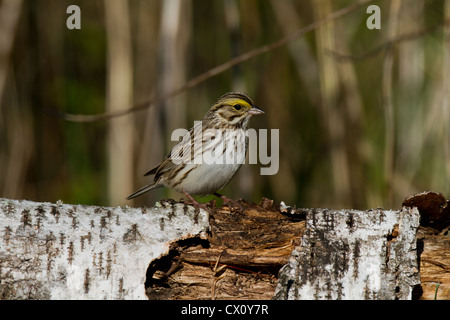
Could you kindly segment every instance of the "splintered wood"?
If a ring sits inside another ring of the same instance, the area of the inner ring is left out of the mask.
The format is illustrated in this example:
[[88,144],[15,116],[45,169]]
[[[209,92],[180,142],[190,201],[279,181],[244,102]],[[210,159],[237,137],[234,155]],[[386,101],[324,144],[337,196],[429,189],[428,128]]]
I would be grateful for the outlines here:
[[433,300],[450,300],[450,238],[444,235],[446,231],[437,233],[434,229],[423,227],[419,227],[418,236],[418,243],[420,254],[420,262],[421,288],[423,291],[420,299]]
[[418,251],[420,264],[421,284],[420,299],[425,299],[450,300],[450,204],[450,200],[446,199],[442,194],[430,191],[426,191],[414,195],[404,199],[402,203],[404,207],[414,207],[418,209],[420,213],[420,225],[417,236]]
[[[216,210],[210,216],[210,237],[207,243],[200,244],[179,250],[174,247],[172,261],[182,261],[178,270],[166,278],[164,284],[153,278],[149,282],[147,292],[150,299],[272,299],[277,282],[277,272],[288,260],[290,254],[295,246],[299,244],[300,238],[304,229],[304,221],[298,221],[282,214],[272,206],[271,202],[264,201],[259,205],[252,205],[242,202],[244,213],[231,210],[226,206]],[[174,263],[165,264],[166,269]]]

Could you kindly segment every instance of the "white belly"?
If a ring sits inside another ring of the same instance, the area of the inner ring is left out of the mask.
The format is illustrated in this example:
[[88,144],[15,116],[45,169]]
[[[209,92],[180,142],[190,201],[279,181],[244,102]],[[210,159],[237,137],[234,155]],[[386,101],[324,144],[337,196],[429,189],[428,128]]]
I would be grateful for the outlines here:
[[[226,140],[228,143],[225,148],[223,136],[214,131],[207,131],[203,135],[202,139],[201,150],[194,149],[194,158],[191,163],[182,163],[183,169],[177,172],[175,178],[170,181],[162,181],[165,185],[179,192],[185,192],[194,195],[205,195],[213,193],[223,188],[233,177],[245,161],[246,149],[246,136],[244,130],[235,130],[230,133]],[[189,149],[183,154],[188,155],[192,154]],[[191,147],[191,144],[186,145]]]
[[185,170],[182,171],[185,173],[192,169],[194,166],[197,167],[187,174],[182,183],[170,187],[179,192],[185,192],[194,195],[205,195],[213,193],[223,188],[232,178],[239,169],[242,164],[203,164],[199,165],[187,165]]

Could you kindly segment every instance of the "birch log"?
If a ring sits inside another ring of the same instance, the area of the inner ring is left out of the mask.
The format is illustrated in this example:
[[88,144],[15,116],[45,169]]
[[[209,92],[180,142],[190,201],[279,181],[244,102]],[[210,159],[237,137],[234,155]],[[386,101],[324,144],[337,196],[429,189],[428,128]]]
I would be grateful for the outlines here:
[[280,270],[278,286],[275,292],[275,299],[411,299],[414,289],[420,288],[420,277],[417,259],[416,235],[420,217],[417,208],[405,208],[401,211],[379,210],[360,211],[352,210],[333,211],[325,209],[311,209],[306,214],[306,230],[302,238],[301,245],[294,250],[288,263]]
[[167,253],[172,242],[191,237],[204,237],[208,228],[208,213],[203,210],[197,211],[191,206],[162,200],[154,208],[106,207],[42,203],[0,199],[0,299],[146,299],[145,288],[146,272],[151,261]]
[[[423,193],[407,199],[402,210],[396,211],[376,209],[366,211],[292,208],[264,198],[260,204],[241,203],[243,210],[210,207],[211,213],[172,201],[160,201],[154,208],[104,207],[42,203],[0,199],[0,299],[264,299],[450,299],[450,240],[448,233],[450,226],[436,229],[431,225],[445,225],[448,220],[448,200],[434,193]],[[429,225],[419,227],[419,211],[422,220]]]

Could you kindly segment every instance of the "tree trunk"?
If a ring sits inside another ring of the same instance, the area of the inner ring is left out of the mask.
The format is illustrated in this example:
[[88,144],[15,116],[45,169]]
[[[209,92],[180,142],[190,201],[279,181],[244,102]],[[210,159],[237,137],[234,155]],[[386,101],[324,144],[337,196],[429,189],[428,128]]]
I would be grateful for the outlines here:
[[[107,86],[106,107],[108,112],[115,112],[127,109],[133,104],[133,59],[131,31],[129,9],[129,3],[125,1],[105,1],[104,2],[108,54],[107,65]],[[132,137],[133,131],[133,122],[131,117],[123,117],[119,119],[113,119],[108,122],[108,138],[107,142],[108,154],[106,158],[108,163],[107,183],[108,189],[108,200],[111,205],[122,205],[126,201],[123,196],[123,190],[131,190],[134,188],[133,183],[133,141]]]

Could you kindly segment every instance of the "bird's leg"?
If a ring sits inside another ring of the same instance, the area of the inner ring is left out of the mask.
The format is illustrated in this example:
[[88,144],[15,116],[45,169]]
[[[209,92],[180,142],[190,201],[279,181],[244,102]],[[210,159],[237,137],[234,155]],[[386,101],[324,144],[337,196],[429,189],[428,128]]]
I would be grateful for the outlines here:
[[210,208],[208,208],[208,205],[203,203],[200,203],[194,199],[191,195],[185,192],[183,192],[185,195],[189,200],[194,207],[198,210],[200,209],[200,208],[205,210],[211,213]]
[[224,204],[228,206],[231,211],[232,206],[233,207],[238,207],[243,213],[244,209],[243,206],[237,201],[229,198],[216,192],[217,193],[212,193],[217,197],[218,197],[222,199]]

